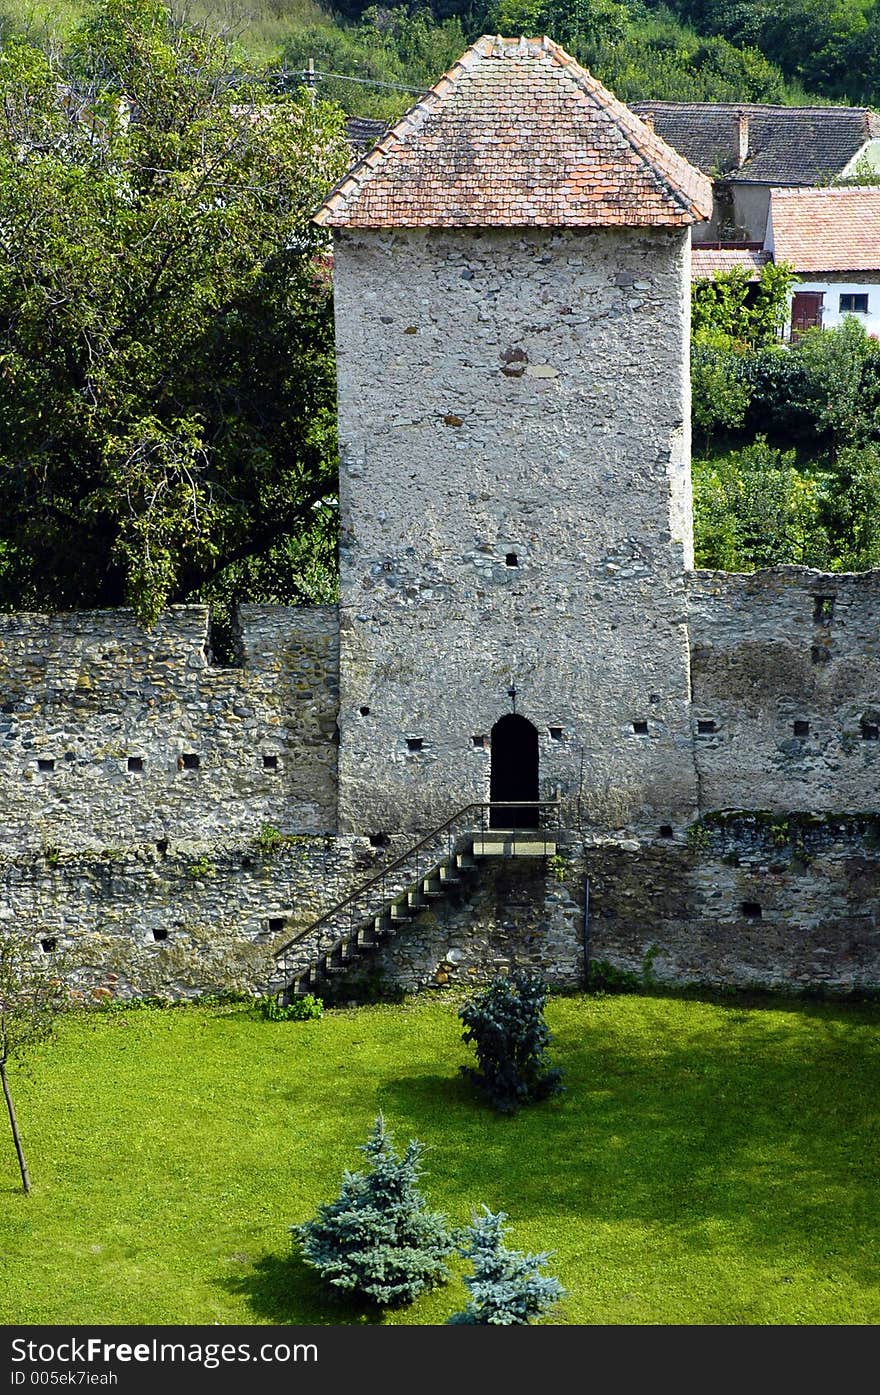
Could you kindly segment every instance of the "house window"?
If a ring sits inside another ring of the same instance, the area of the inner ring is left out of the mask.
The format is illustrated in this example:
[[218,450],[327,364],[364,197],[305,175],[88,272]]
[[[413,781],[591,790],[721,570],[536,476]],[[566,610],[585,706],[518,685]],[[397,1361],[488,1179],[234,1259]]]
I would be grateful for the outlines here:
[[841,293],[839,299],[839,313],[868,314],[869,297],[867,293]]

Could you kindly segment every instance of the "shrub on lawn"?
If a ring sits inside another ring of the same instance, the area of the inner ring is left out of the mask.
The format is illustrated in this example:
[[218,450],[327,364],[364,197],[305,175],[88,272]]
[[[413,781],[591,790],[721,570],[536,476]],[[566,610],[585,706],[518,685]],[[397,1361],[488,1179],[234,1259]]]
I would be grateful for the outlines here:
[[471,1296],[465,1308],[448,1319],[449,1324],[524,1325],[548,1311],[566,1293],[558,1279],[540,1274],[540,1268],[550,1256],[549,1252],[533,1254],[507,1249],[504,1243],[506,1213],[493,1213],[484,1205],[483,1215],[474,1217],[460,1252],[473,1263],[473,1274],[463,1280]]
[[366,1144],[360,1146],[371,1164],[366,1172],[345,1172],[337,1200],[321,1205],[314,1220],[290,1227],[305,1262],[318,1271],[324,1281],[341,1292],[385,1307],[410,1303],[425,1290],[447,1280],[449,1272],[445,1261],[457,1245],[443,1215],[429,1211],[417,1185],[423,1148],[419,1142],[411,1139],[402,1157],[395,1152],[381,1113]]
[[475,1044],[479,1070],[464,1065],[461,1071],[479,1084],[495,1108],[501,1113],[511,1113],[524,1104],[544,1098],[561,1089],[561,1069],[548,1067],[546,1050],[551,1037],[543,1016],[547,985],[521,969],[508,976],[497,976],[488,987],[463,1005],[458,1015],[465,1024],[463,1042]]
[[294,997],[286,1004],[282,1002],[280,993],[273,996],[265,996],[259,999],[257,1006],[260,1016],[266,1020],[273,1021],[306,1020],[320,1018],[323,1014],[324,1008],[322,1000],[310,994]]

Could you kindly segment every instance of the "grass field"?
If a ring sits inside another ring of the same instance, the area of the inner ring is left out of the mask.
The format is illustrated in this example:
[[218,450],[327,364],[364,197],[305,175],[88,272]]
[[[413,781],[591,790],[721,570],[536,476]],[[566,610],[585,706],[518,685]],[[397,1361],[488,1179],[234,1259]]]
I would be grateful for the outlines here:
[[[314,1274],[292,1256],[287,1229],[337,1194],[343,1168],[360,1165],[358,1149],[380,1108],[401,1147],[413,1135],[428,1146],[423,1187],[430,1203],[461,1225],[479,1202],[509,1212],[512,1246],[556,1251],[550,1267],[570,1293],[554,1320],[564,1324],[874,1324],[880,1321],[880,1216],[876,1202],[880,1167],[880,1008],[824,1004],[736,1005],[657,996],[571,997],[548,1002],[553,1061],[565,1069],[566,1093],[507,1119],[482,1106],[457,1067],[469,1061],[453,1000],[436,999],[329,1012],[317,1022],[263,1023],[240,1005],[91,1014],[72,1018],[14,1082],[35,1188],[30,1198],[20,1193],[12,1141],[0,1132],[0,1323],[350,1324],[376,1318],[325,1295]],[[381,1321],[440,1325],[466,1298],[459,1265],[452,1284]]]

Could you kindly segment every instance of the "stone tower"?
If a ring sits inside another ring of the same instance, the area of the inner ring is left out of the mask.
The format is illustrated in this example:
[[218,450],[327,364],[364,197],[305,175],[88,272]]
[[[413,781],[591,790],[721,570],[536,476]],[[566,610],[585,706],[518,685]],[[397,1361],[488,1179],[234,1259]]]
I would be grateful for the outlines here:
[[690,228],[711,212],[710,184],[553,42],[484,36],[342,181],[316,216],[334,235],[340,443],[341,575],[340,830],[374,833],[429,829],[470,801],[563,797],[565,823],[641,827],[690,819],[697,804],[692,750],[684,575],[692,563],[688,357]]

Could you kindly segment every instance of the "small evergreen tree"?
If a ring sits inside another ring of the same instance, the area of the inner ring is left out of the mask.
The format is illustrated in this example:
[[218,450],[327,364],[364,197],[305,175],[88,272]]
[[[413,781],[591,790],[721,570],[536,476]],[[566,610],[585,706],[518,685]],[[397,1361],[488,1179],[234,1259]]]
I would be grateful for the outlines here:
[[325,1281],[339,1291],[386,1307],[411,1302],[423,1291],[446,1280],[449,1274],[445,1261],[457,1244],[443,1215],[429,1211],[417,1185],[424,1146],[411,1139],[402,1157],[397,1155],[380,1112],[367,1143],[359,1147],[371,1162],[368,1172],[345,1172],[341,1192],[335,1201],[321,1205],[314,1220],[290,1227],[305,1262],[317,1270]]
[[471,1296],[465,1308],[447,1321],[452,1324],[524,1325],[548,1311],[566,1293],[558,1279],[540,1274],[540,1268],[550,1256],[550,1252],[531,1254],[507,1249],[503,1241],[506,1213],[493,1213],[484,1205],[482,1214],[474,1217],[459,1252],[473,1263],[473,1274],[464,1280]]
[[465,1024],[462,1041],[474,1044],[479,1064],[478,1071],[464,1065],[461,1072],[478,1082],[498,1112],[510,1113],[526,1103],[544,1098],[561,1089],[561,1070],[547,1066],[546,1050],[551,1037],[543,1016],[547,985],[524,970],[517,970],[508,977],[497,976],[486,989],[464,1004],[457,1014]]

